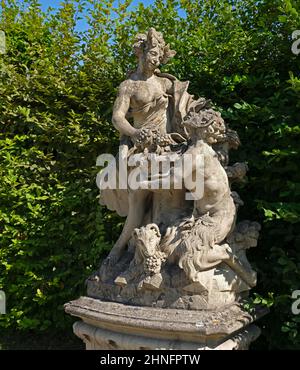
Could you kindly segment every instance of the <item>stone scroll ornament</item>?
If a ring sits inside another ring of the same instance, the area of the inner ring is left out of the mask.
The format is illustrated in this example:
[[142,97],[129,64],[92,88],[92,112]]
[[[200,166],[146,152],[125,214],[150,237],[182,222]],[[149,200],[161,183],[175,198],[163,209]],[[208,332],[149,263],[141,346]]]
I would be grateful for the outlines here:
[[[100,267],[87,281],[88,296],[116,302],[134,305],[195,310],[218,309],[240,301],[247,297],[249,290],[256,285],[256,274],[247,260],[246,250],[256,246],[261,226],[255,221],[237,221],[237,210],[243,203],[237,192],[231,190],[232,183],[243,181],[248,169],[245,163],[229,164],[229,149],[238,149],[240,142],[237,133],[228,127],[219,113],[213,109],[210,101],[204,98],[196,99],[187,92],[189,82],[181,82],[171,75],[160,71],[158,67],[176,55],[164,41],[162,34],[150,27],[148,33],[137,35],[133,48],[138,60],[138,66],[121,85],[114,105],[112,121],[121,136],[118,156],[129,160],[133,156],[140,156],[140,162],[146,167],[158,157],[179,162],[184,158],[189,158],[189,171],[184,171],[180,179],[176,178],[175,164],[165,171],[160,169],[155,175],[144,178],[139,189],[131,188],[129,181],[127,189],[107,188],[100,191],[100,202],[126,219],[122,233],[109,254]],[[202,196],[193,196],[198,180]],[[170,185],[167,189],[160,186],[167,177]],[[195,183],[196,172],[200,168],[201,175]],[[120,169],[116,168],[116,177],[121,177]],[[136,168],[128,166],[128,173]],[[197,162],[200,157],[202,166]]]

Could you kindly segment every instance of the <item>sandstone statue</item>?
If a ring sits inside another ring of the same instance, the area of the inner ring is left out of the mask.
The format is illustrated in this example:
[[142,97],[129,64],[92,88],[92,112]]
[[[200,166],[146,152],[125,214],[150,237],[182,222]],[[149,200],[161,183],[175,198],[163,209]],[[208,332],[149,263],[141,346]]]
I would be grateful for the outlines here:
[[[160,71],[158,67],[176,55],[165,42],[162,35],[151,27],[147,34],[138,34],[133,47],[138,60],[137,70],[129,73],[127,78],[121,85],[114,105],[112,121],[121,136],[118,157],[126,166],[116,165],[117,187],[100,189],[100,202],[126,219],[122,233],[98,271],[88,279],[88,296],[133,305],[193,310],[218,309],[240,301],[247,297],[249,291],[256,283],[256,274],[247,260],[246,250],[257,245],[260,227],[258,223],[247,221],[236,222],[238,209],[243,203],[237,192],[231,190],[232,183],[242,181],[248,169],[245,163],[229,164],[229,150],[238,148],[240,143],[237,133],[229,128],[219,113],[213,107],[210,101],[204,98],[196,99],[188,93],[188,82],[181,82],[171,75]],[[128,173],[126,188],[119,186],[124,170]],[[134,178],[136,170],[140,170],[138,179],[139,187],[133,186],[130,178]]]
[[141,349],[145,350],[162,349],[248,349],[250,344],[260,335],[260,329],[253,323],[259,318],[266,314],[268,310],[258,307],[249,311],[248,291],[256,285],[256,273],[252,268],[246,256],[247,249],[257,246],[260,228],[257,222],[246,220],[238,220],[238,210],[244,204],[236,190],[232,190],[232,184],[244,181],[248,168],[247,163],[230,163],[230,150],[239,148],[240,142],[237,132],[231,129],[209,100],[203,97],[196,99],[188,93],[189,82],[182,82],[172,75],[160,71],[159,67],[175,56],[174,52],[164,40],[163,35],[151,27],[147,33],[137,35],[133,47],[138,60],[137,70],[128,73],[127,79],[121,83],[113,110],[112,122],[120,134],[120,145],[117,155],[106,154],[98,158],[97,163],[103,166],[97,177],[97,183],[100,189],[100,204],[126,218],[123,230],[111,251],[95,273],[87,279],[87,296],[65,304],[66,312],[81,319],[73,325],[75,334],[85,342],[87,349]]

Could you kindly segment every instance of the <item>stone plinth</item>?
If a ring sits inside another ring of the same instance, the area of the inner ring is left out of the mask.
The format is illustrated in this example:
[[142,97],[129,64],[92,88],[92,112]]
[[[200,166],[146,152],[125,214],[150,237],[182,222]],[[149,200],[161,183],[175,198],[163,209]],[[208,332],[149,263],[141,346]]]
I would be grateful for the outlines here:
[[249,345],[260,335],[260,329],[252,323],[266,313],[266,309],[257,309],[254,314],[250,314],[244,310],[237,303],[220,311],[194,311],[175,309],[164,309],[148,307],[131,306],[113,302],[107,302],[87,297],[82,297],[77,300],[66,303],[65,312],[83,320],[74,323],[74,333],[86,343],[86,349],[111,349],[136,350],[141,349],[145,350],[162,349],[189,350],[205,350],[212,349],[221,350],[248,349]]

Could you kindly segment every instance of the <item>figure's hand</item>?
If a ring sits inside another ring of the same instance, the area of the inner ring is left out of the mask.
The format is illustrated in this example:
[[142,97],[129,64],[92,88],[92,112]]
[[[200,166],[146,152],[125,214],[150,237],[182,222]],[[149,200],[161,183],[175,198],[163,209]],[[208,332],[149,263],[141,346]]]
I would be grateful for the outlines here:
[[140,132],[141,134],[141,129],[135,129],[134,133],[135,134],[131,135],[131,140],[135,143],[139,140]]

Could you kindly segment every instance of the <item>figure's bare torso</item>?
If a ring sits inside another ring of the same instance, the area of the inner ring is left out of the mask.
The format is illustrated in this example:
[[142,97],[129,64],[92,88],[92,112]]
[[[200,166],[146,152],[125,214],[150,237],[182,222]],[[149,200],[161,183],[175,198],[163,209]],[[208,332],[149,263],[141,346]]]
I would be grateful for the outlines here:
[[[225,171],[218,159],[216,154],[211,147],[204,143],[190,148],[186,153],[191,154],[194,156],[201,154],[204,160],[204,193],[202,198],[198,200],[195,200],[195,212],[197,212],[196,216],[200,216],[208,212],[211,216],[217,214],[222,209],[224,209],[224,202],[233,203],[230,193],[227,176]],[[195,189],[188,189],[192,191]]]
[[140,79],[138,75],[134,73],[131,78],[123,82],[123,86],[126,86],[126,90],[130,96],[130,104],[129,113],[133,120],[134,127],[138,129],[141,128],[147,128],[156,129],[164,133],[166,132],[167,116],[167,111],[169,99],[167,93],[171,83],[168,79],[159,77],[154,75],[145,80]]

